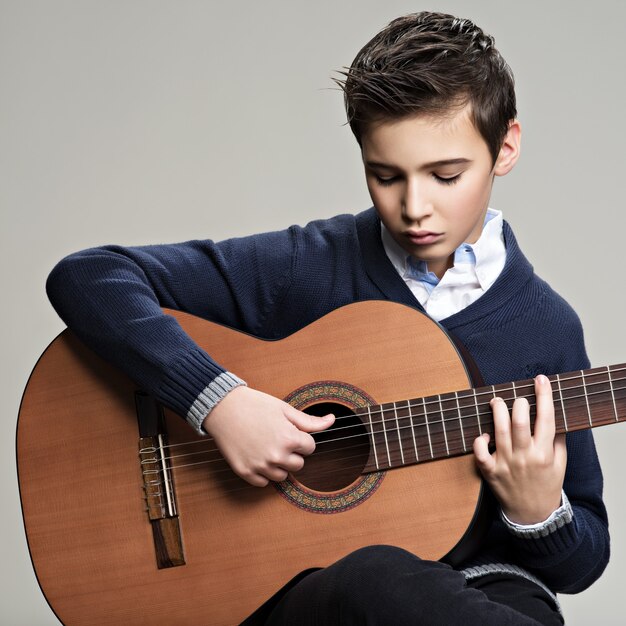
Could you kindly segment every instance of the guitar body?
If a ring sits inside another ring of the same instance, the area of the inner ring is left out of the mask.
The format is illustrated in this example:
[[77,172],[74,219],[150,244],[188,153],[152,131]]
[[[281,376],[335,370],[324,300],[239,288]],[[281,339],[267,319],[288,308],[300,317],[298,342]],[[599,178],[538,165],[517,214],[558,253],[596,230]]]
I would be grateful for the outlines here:
[[[40,586],[55,613],[65,625],[100,624],[198,625],[239,623],[304,568],[325,566],[360,547],[378,543],[397,545],[428,559],[440,559],[457,544],[473,524],[482,492],[472,454],[380,472],[360,474],[372,451],[354,462],[356,469],[333,469],[333,455],[316,454],[332,484],[296,477],[262,489],[251,487],[228,470],[211,442],[195,435],[179,416],[164,412],[172,452],[181,456],[172,469],[185,564],[158,569],[152,527],[147,515],[139,450],[134,384],[83,346],[68,330],[50,345],[31,374],[20,409],[17,437],[19,484],[28,543]],[[185,314],[172,312],[187,332],[220,363],[256,388],[289,401],[300,409],[336,407],[355,408],[468,388],[471,384],[453,343],[434,322],[410,308],[386,302],[363,302],[338,309],[304,329],[280,341],[264,341]]]

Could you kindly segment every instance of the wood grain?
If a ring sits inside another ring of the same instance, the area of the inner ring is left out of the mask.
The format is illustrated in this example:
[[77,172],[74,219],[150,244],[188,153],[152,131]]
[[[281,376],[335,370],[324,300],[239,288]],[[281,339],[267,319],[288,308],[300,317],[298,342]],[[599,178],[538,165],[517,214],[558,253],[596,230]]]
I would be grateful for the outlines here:
[[[461,539],[475,515],[481,487],[471,455],[388,471],[376,493],[354,508],[335,514],[312,513],[292,505],[273,488],[252,488],[229,472],[221,462],[174,467],[176,491],[186,565],[159,570],[156,566],[152,533],[142,496],[142,480],[137,451],[138,435],[134,401],[135,385],[86,349],[67,330],[52,343],[32,373],[21,406],[17,436],[19,481],[28,542],[38,579],[48,601],[63,624],[236,624],[304,568],[325,565],[362,546],[380,543],[399,545],[425,558],[440,559]],[[468,388],[468,376],[452,343],[432,321],[408,307],[384,302],[367,302],[343,307],[284,340],[268,342],[180,313],[173,313],[188,333],[220,363],[246,380],[252,386],[284,399],[298,388],[316,381],[342,381],[361,389],[379,403]],[[165,411],[171,445],[199,440],[179,418]],[[196,445],[208,450],[212,445],[205,441]]]

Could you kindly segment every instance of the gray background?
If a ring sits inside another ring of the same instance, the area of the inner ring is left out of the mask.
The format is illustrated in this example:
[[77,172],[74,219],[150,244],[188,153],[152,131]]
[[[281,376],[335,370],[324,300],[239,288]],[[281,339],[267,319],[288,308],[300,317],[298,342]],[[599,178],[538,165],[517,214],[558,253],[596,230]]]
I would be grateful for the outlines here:
[[[21,520],[15,471],[14,434],[20,396],[32,366],[46,345],[63,327],[44,297],[44,281],[53,264],[66,253],[100,243],[134,244],[247,234],[342,212],[355,212],[370,206],[356,145],[344,121],[341,97],[330,81],[332,71],[350,63],[357,50],[380,28],[398,14],[433,8],[472,18],[496,37],[497,45],[515,72],[523,134],[522,159],[510,175],[497,181],[491,205],[504,211],[537,271],[573,304],[584,324],[589,354],[594,365],[626,362],[626,336],[620,321],[624,310],[622,230],[625,223],[621,199],[625,174],[623,117],[626,3],[608,0],[589,2],[392,1],[308,2],[273,0],[258,2],[6,0],[0,2],[0,191],[3,307],[2,342],[1,488],[0,623],[42,625],[57,623],[38,588],[28,556]],[[622,495],[626,425],[595,431],[604,470],[613,537],[613,559],[602,579],[585,593],[561,598],[570,624],[621,624],[621,581],[626,560],[626,509]]]

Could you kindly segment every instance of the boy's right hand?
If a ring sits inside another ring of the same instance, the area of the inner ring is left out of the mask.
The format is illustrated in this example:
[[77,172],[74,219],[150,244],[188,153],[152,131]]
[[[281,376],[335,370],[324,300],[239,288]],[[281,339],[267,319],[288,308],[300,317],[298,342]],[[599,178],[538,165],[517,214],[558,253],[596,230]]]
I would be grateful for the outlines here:
[[311,416],[272,396],[241,385],[229,392],[212,410],[203,423],[203,427],[214,439],[221,452],[235,473],[254,486],[266,486],[268,482],[285,480],[289,472],[297,471],[304,466],[304,457],[310,455],[315,449],[315,441],[309,433],[321,431],[331,426],[335,419],[332,414],[323,417]]

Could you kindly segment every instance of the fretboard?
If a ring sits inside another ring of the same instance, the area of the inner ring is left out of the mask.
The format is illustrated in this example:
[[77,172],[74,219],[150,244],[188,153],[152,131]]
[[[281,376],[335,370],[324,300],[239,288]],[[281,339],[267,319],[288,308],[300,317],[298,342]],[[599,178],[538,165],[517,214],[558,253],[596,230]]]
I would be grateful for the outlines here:
[[[533,379],[520,381],[365,407],[356,411],[368,430],[372,451],[364,472],[376,471],[470,453],[475,438],[484,433],[489,433],[494,441],[493,417],[489,401],[496,396],[503,398],[510,410],[515,398],[527,398],[531,408],[531,429],[534,424],[536,413],[536,402]],[[553,393],[557,433],[564,433],[626,421],[626,363],[550,376]]]

